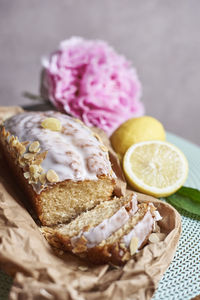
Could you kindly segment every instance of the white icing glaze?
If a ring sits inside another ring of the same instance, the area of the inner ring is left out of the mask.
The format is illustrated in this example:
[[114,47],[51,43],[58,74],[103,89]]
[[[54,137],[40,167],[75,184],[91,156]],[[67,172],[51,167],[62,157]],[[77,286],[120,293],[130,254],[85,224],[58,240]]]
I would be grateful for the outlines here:
[[87,248],[91,248],[97,245],[102,241],[107,239],[110,235],[120,228],[128,221],[129,217],[129,215],[125,208],[126,207],[123,207],[115,213],[111,218],[107,219],[106,219],[97,226],[93,228],[92,228],[87,232],[83,232],[83,236],[87,239]]
[[[155,221],[160,221],[162,218],[158,211],[157,210],[153,210],[152,213],[153,217],[154,215]],[[149,203],[148,211],[149,209],[150,211],[150,207],[153,207],[154,209],[154,207],[153,203]]]
[[154,219],[150,211],[149,209],[141,221],[137,223],[133,229],[126,235],[123,238],[123,240],[127,248],[129,247],[131,240],[133,237],[137,237],[138,239],[138,248],[140,247],[145,239],[152,230],[153,225],[154,223]]
[[137,195],[135,194],[132,196],[131,205],[132,206],[130,211],[129,212],[130,215],[132,216],[137,212],[138,208]]
[[126,224],[130,217],[131,216],[132,216],[136,213],[138,209],[137,202],[137,196],[138,195],[134,194],[131,200],[131,208],[128,212],[125,207],[126,206],[122,206],[114,215],[109,218],[104,220],[100,224],[86,232],[82,232],[77,236],[72,238],[71,241],[73,245],[81,236],[84,236],[87,240],[87,248],[91,248],[97,245],[108,238],[109,236]]
[[158,211],[157,210],[153,212],[154,218],[155,216],[155,221],[160,221],[162,218]]
[[[115,177],[111,170],[111,165],[106,152],[101,149],[101,143],[93,134],[91,130],[67,115],[52,111],[47,112],[28,112],[16,115],[5,121],[5,129],[15,136],[17,136],[20,142],[27,141],[39,141],[41,150],[41,152],[48,150],[47,156],[44,160],[41,165],[45,172],[52,168],[59,176],[59,181],[70,180],[76,181],[91,180],[97,180],[99,175],[106,175],[114,179]],[[62,125],[62,131],[60,132],[52,131],[41,127],[41,122],[48,117],[53,117],[59,119]],[[42,189],[40,184],[31,184],[37,193],[40,193]]]

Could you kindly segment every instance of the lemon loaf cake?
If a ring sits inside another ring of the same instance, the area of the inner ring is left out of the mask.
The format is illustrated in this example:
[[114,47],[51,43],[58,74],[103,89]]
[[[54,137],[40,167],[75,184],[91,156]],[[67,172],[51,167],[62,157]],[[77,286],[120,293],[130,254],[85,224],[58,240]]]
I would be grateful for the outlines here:
[[62,224],[50,229],[44,226],[42,230],[48,241],[54,246],[71,252],[96,264],[109,262],[115,264],[121,265],[131,258],[140,248],[146,244],[149,236],[153,230],[157,221],[161,219],[161,216],[152,203],[137,203],[136,193],[122,198],[115,198],[112,200],[103,202],[88,212],[83,213],[70,223],[65,225]]
[[107,149],[102,143],[100,138],[88,128],[80,121],[63,114],[52,111],[46,112],[27,112],[16,115],[6,120],[0,127],[0,147],[17,180],[18,179],[31,200],[36,210],[37,214],[43,225],[51,225],[69,221],[82,212],[92,208],[103,201],[109,200],[112,195],[115,183],[115,175],[112,170]]

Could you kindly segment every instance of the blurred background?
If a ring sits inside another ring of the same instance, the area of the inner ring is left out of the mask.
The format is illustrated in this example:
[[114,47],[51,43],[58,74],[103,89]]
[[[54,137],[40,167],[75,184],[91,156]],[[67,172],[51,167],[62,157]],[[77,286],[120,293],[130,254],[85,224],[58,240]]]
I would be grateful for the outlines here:
[[41,67],[41,57],[48,54],[57,47],[60,41],[75,35],[90,39],[103,39],[115,48],[117,52],[125,55],[135,66],[143,86],[143,93],[142,100],[146,108],[146,114],[158,118],[163,124],[167,130],[200,145],[200,135],[199,122],[200,104],[199,98],[200,90],[200,1],[196,0],[167,0],[163,1],[157,0],[145,0],[141,1],[133,0],[42,0],[20,0],[16,1],[0,0],[0,105],[32,105],[38,103],[36,100],[32,101],[22,96],[23,92],[27,91],[37,95],[39,91],[39,75]]

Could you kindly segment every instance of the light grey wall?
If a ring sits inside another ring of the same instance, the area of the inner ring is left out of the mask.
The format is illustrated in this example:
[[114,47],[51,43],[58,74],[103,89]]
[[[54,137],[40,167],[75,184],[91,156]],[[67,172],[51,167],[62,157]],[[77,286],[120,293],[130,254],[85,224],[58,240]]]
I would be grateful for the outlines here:
[[76,35],[91,39],[96,38],[107,40],[118,52],[123,54],[132,61],[137,70],[143,85],[143,101],[146,107],[146,113],[160,119],[167,130],[182,136],[200,145],[200,130],[199,126],[200,100],[200,0],[195,0],[80,0],[0,0],[0,105],[25,104],[33,104],[28,100],[22,97],[23,90],[38,94],[40,63],[41,56],[48,53],[57,47],[60,40]]

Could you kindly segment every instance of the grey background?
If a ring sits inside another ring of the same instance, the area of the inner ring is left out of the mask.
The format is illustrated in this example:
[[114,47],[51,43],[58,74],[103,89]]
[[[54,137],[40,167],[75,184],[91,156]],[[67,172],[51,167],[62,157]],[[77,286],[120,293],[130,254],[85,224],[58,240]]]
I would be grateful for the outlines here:
[[142,99],[146,108],[146,114],[156,117],[163,123],[166,129],[200,145],[199,113],[200,109],[199,93],[200,89],[200,0],[145,0],[141,1],[129,0],[53,0],[0,0],[0,105],[33,105],[31,101],[22,96],[23,91],[27,91],[38,95],[39,85],[40,60],[43,55],[47,54],[56,48],[60,40],[76,35],[91,39],[103,39],[107,41],[120,53],[125,55],[137,69],[141,81],[143,85],[143,94]]

